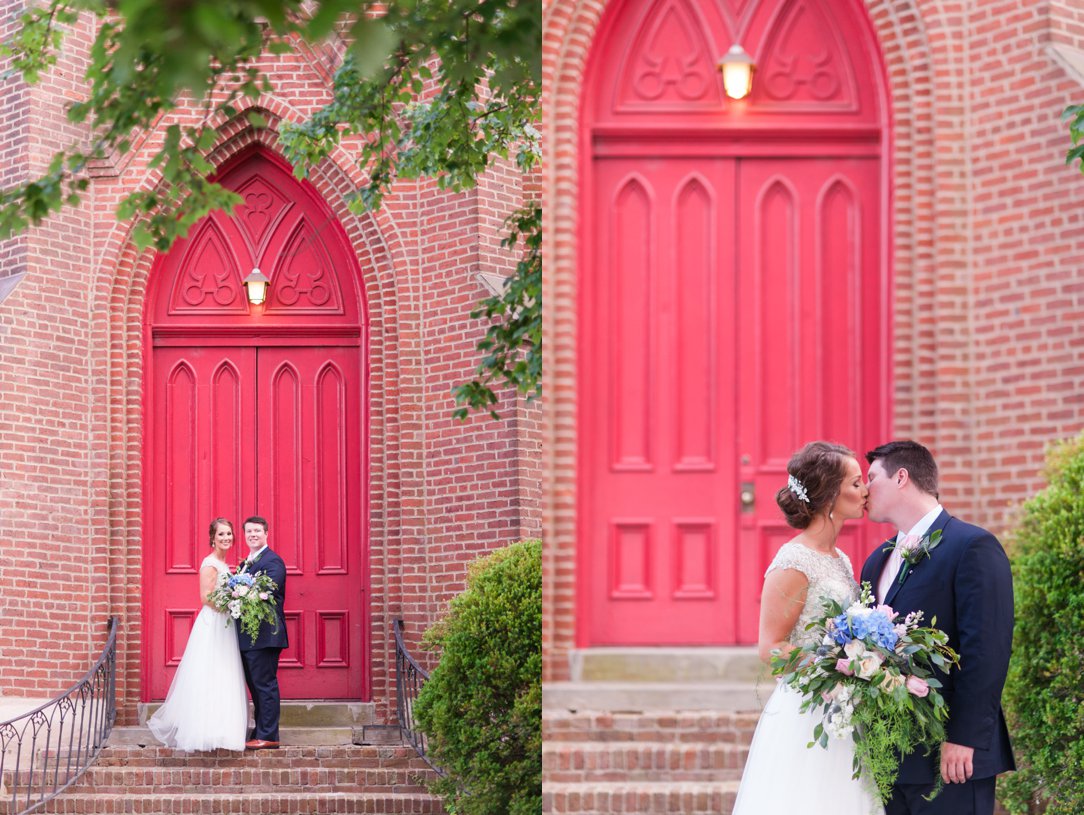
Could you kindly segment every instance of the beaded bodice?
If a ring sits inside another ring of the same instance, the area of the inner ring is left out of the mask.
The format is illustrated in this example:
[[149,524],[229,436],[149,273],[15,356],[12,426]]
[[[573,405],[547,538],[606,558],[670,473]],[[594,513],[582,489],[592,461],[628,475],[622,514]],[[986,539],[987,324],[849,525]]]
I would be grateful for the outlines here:
[[845,607],[857,599],[858,587],[854,578],[850,560],[844,552],[838,549],[838,557],[820,553],[793,540],[782,546],[773,559],[765,575],[777,569],[794,569],[805,575],[809,582],[806,600],[795,626],[786,638],[789,643],[799,647],[810,643],[815,639],[805,626],[824,615],[823,598],[832,598]]

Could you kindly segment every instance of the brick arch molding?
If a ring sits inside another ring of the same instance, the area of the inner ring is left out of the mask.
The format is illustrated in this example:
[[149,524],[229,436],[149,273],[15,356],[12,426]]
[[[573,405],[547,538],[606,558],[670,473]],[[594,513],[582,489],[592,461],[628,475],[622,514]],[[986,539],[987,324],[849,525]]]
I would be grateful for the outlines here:
[[[99,465],[90,526],[95,560],[92,574],[109,574],[108,585],[95,606],[95,616],[119,615],[122,620],[118,683],[118,698],[126,701],[140,698],[143,625],[138,587],[141,574],[143,403],[143,315],[147,286],[155,251],[138,249],[130,238],[135,224],[110,224],[94,291],[92,336],[96,346],[110,348],[107,362],[94,362],[103,369],[91,372],[96,382],[104,383],[94,392],[93,449],[109,451]],[[396,400],[389,396],[397,390],[398,370],[397,274],[407,263],[395,221],[387,211],[354,215],[347,206],[345,197],[361,183],[360,173],[347,153],[341,148],[312,171],[308,179],[339,220],[359,261],[363,318],[370,338],[369,415],[370,528],[372,649],[369,655],[373,700],[389,699],[387,681],[394,658],[379,632],[387,630],[400,599],[391,595],[382,564],[395,555],[388,548],[397,545],[389,530],[396,528],[400,514],[396,490],[385,488],[397,479],[394,464],[399,444]],[[277,124],[289,111],[280,102],[264,99],[219,126],[220,140],[209,159],[217,166],[256,143],[277,152]],[[247,124],[246,114],[256,108],[270,121],[271,127],[256,130]],[[123,707],[118,713],[123,721],[135,721],[135,708]],[[158,180],[149,172],[133,186],[152,186]]]
[[[586,62],[605,10],[614,0],[551,0],[543,10],[544,119],[548,161],[545,170],[544,255],[547,259],[544,299],[545,365],[551,397],[545,402],[544,533],[547,544],[543,565],[543,674],[546,681],[568,678],[568,654],[575,646],[576,592],[576,502],[577,228],[579,171],[580,97]],[[937,313],[938,291],[948,284],[944,261],[934,262],[935,251],[917,233],[933,212],[934,244],[943,248],[959,242],[959,221],[938,214],[960,204],[938,184],[951,176],[964,157],[942,155],[938,150],[938,119],[933,106],[964,104],[954,69],[963,51],[952,46],[959,37],[940,2],[917,0],[864,0],[869,23],[880,48],[888,81],[892,123],[887,184],[892,196],[892,252],[885,265],[891,268],[891,294],[896,326],[913,324],[919,312]],[[941,386],[933,362],[917,363],[913,347],[926,339],[921,332],[895,330],[891,344],[894,364],[894,431],[932,437],[938,430],[935,416],[923,414],[915,381],[923,381],[922,397]]]

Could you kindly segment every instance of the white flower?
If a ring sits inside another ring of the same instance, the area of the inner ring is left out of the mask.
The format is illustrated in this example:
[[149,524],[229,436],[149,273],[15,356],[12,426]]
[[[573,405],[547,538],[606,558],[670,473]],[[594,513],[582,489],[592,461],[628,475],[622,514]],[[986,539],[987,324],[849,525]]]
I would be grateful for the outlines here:
[[240,600],[233,600],[228,605],[229,612],[234,619],[239,619],[241,615],[241,604]]
[[884,657],[880,653],[872,652],[867,655],[860,660],[857,674],[860,678],[869,679],[878,671],[884,661]]
[[247,596],[249,592],[249,588],[245,586],[240,586],[237,591],[237,595],[241,597]]
[[842,703],[837,695],[837,704],[832,706],[828,715],[824,721],[824,729],[832,736],[838,738],[845,738],[852,735],[854,728],[851,722],[854,707],[848,703]]
[[847,643],[843,648],[848,660],[860,659],[868,653],[865,645],[862,641],[855,639]]

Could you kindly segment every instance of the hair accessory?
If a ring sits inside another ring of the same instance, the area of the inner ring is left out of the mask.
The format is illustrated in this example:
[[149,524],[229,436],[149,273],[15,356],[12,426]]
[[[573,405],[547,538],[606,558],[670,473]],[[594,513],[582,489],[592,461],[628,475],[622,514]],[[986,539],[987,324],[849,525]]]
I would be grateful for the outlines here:
[[804,486],[801,481],[797,479],[794,475],[788,473],[788,487],[793,494],[800,500],[806,503],[810,503],[810,499]]

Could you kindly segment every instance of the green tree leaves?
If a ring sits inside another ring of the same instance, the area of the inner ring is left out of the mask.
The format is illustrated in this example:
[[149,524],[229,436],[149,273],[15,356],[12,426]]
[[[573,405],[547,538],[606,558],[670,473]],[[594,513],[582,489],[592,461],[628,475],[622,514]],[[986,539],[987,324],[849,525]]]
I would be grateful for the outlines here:
[[[54,64],[65,34],[84,14],[93,17],[97,32],[86,73],[89,95],[69,107],[69,118],[88,127],[88,140],[60,151],[44,174],[0,193],[0,239],[40,222],[56,211],[79,201],[89,163],[130,151],[135,136],[174,116],[182,105],[199,105],[198,124],[171,124],[151,165],[162,173],[160,186],[132,191],[118,206],[117,218],[136,221],[134,241],[164,251],[209,211],[234,207],[240,199],[206,180],[213,169],[206,157],[219,138],[214,124],[237,116],[240,99],[255,100],[274,90],[261,66],[263,57],[342,35],[349,51],[334,78],[333,101],[306,121],[284,124],[280,143],[300,176],[352,135],[351,152],[368,181],[348,201],[354,211],[378,208],[396,178],[433,178],[442,189],[470,190],[498,158],[512,158],[520,173],[532,173],[540,160],[541,18],[537,4],[523,0],[399,0],[381,5],[379,14],[346,0],[52,0],[47,6],[31,8],[22,15],[19,31],[2,51],[28,82],[35,82]],[[525,252],[502,296],[485,302],[475,314],[491,322],[481,347],[484,357],[476,379],[456,391],[460,416],[497,403],[491,384],[503,381],[529,397],[541,393],[540,205],[533,203],[510,220],[507,246]]]

